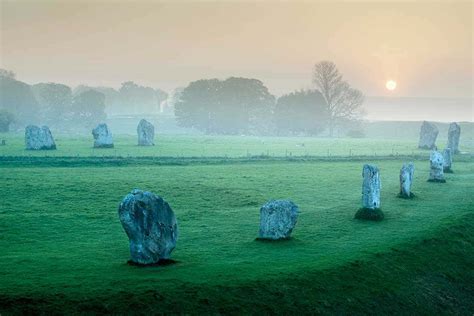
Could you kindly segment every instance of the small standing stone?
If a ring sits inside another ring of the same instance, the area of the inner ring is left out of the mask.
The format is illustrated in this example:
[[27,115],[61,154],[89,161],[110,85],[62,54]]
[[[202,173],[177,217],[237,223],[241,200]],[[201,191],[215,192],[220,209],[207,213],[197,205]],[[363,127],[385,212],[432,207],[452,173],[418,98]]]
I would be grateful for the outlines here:
[[25,144],[27,150],[56,150],[56,145],[52,135],[50,129],[46,126],[39,127],[34,125],[28,125],[25,130]]
[[452,173],[452,150],[449,148],[445,148],[443,152],[443,158],[444,162],[443,167],[443,171],[447,173]]
[[435,143],[439,132],[438,128],[433,124],[426,121],[424,121],[421,127],[420,133],[419,146],[417,146],[421,149],[435,149],[436,147]]
[[355,216],[356,219],[377,220],[382,220],[384,217],[384,215],[380,208],[380,199],[381,183],[380,179],[379,170],[375,165],[365,164],[363,167],[362,177],[363,175],[362,196],[362,208],[358,210]]
[[448,132],[448,142],[446,147],[451,149],[451,154],[455,154],[459,153],[459,142],[461,130],[459,123],[454,122],[450,124]]
[[6,144],[6,140],[2,139],[1,144],[3,146],[7,145]]
[[137,127],[138,141],[138,145],[141,146],[153,146],[154,144],[154,125],[144,119],[141,119]]
[[288,239],[297,222],[298,212],[298,206],[291,201],[287,200],[271,200],[262,206],[260,210],[260,220],[259,239],[266,239],[273,240]]
[[441,153],[435,150],[433,150],[430,155],[430,176],[428,180],[430,182],[442,182],[442,183],[446,182],[444,175],[443,168],[444,170],[444,159]]
[[403,198],[411,198],[415,195],[411,192],[411,187],[413,182],[414,176],[414,169],[415,169],[414,165],[411,161],[410,163],[404,164],[403,165],[400,171],[400,191],[399,196]]
[[105,123],[102,123],[92,130],[92,132],[94,139],[94,148],[112,148],[114,147],[112,134]]
[[131,261],[137,264],[146,265],[158,263],[161,260],[169,260],[171,253],[175,248],[178,236],[178,227],[175,215],[169,204],[160,197],[152,193],[135,189],[123,199],[119,207],[119,218],[130,242]]

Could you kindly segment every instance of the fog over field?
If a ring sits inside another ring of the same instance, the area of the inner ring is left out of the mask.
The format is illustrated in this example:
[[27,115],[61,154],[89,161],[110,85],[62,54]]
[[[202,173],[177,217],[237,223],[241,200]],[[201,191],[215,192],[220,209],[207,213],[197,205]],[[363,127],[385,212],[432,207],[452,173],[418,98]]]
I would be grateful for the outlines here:
[[[366,96],[365,109],[369,120],[406,120],[473,121],[472,5],[469,1],[425,2],[343,2],[339,3],[319,2],[238,2],[140,1],[136,2],[118,1],[91,2],[87,1],[1,1],[1,54],[0,67],[16,72],[18,79],[30,84],[45,82],[63,83],[73,88],[82,85],[119,88],[123,82],[130,81],[169,93],[198,79],[240,77],[260,79],[276,97],[301,89],[312,89],[312,67],[317,61],[330,60],[336,64],[346,80]],[[386,80],[396,80],[397,88],[391,92],[385,88]]]

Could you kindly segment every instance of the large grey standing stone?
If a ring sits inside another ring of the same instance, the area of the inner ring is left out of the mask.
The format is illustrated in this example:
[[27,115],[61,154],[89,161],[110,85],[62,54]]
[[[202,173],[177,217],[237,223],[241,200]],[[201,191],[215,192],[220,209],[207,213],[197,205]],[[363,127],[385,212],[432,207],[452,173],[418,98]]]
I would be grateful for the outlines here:
[[114,147],[112,134],[105,123],[102,123],[92,130],[92,132],[94,139],[94,148],[112,148]]
[[447,173],[452,173],[452,150],[449,148],[445,148],[443,151],[443,171]]
[[27,150],[56,150],[56,145],[50,130],[47,126],[40,127],[33,125],[28,125],[25,130],[25,145]]
[[363,167],[362,177],[363,175],[362,194],[362,208],[358,210],[355,216],[356,219],[377,220],[382,220],[384,217],[384,215],[380,208],[380,199],[381,183],[380,179],[379,170],[375,165],[365,164]]
[[124,198],[119,207],[119,218],[130,242],[131,262],[144,265],[157,263],[161,260],[170,259],[171,252],[175,249],[178,236],[178,227],[175,215],[169,204],[160,197],[150,192],[135,189]]
[[154,144],[154,125],[144,119],[141,119],[137,127],[138,141],[138,145],[141,146],[153,146]]
[[415,168],[413,163],[412,162],[408,163],[404,163],[400,171],[400,191],[399,196],[403,198],[410,198],[414,196],[412,192],[411,191],[411,187],[413,182],[414,176],[414,172]]
[[259,239],[267,239],[271,240],[288,239],[297,222],[298,212],[298,206],[291,201],[287,200],[271,200],[262,206],[260,210],[260,220]]
[[455,154],[459,153],[459,142],[461,130],[459,123],[454,122],[450,124],[448,132],[448,142],[446,147],[451,149],[451,154]]
[[446,182],[444,176],[444,160],[443,155],[439,152],[435,150],[433,150],[430,155],[430,175],[428,181],[431,182]]
[[433,124],[426,121],[424,121],[421,127],[420,133],[419,146],[417,146],[421,149],[435,149],[436,147],[435,143],[439,132],[438,128]]

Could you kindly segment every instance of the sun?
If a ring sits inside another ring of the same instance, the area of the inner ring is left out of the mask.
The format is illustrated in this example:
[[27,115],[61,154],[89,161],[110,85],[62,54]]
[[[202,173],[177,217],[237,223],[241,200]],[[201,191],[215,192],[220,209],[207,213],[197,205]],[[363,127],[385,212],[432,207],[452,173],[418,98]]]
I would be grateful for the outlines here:
[[397,86],[397,82],[393,80],[388,80],[386,83],[386,88],[391,91],[395,90]]

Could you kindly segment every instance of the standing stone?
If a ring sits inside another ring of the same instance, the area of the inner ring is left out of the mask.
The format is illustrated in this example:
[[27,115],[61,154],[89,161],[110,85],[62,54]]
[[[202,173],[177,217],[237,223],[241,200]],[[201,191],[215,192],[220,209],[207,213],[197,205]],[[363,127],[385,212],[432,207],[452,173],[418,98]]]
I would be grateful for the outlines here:
[[424,121],[421,127],[420,133],[419,146],[417,146],[421,149],[435,149],[436,147],[435,143],[439,132],[438,128],[433,124],[426,121]]
[[447,181],[445,181],[443,169],[444,169],[444,159],[441,153],[435,150],[433,150],[430,155],[430,176],[428,180],[430,182],[441,182],[443,183]]
[[138,145],[141,146],[153,146],[154,144],[154,126],[149,122],[144,119],[142,119],[139,123],[137,127],[138,141]]
[[444,160],[443,167],[443,171],[447,173],[452,173],[452,151],[450,148],[446,148],[443,152],[443,162]]
[[363,167],[362,177],[363,175],[362,196],[362,208],[358,210],[355,216],[356,219],[378,220],[382,220],[384,218],[384,214],[380,209],[380,197],[381,183],[380,179],[379,170],[375,165],[365,164]]
[[404,163],[400,171],[400,191],[399,196],[403,198],[410,198],[414,196],[412,192],[411,193],[411,188],[414,177],[414,169],[415,169],[414,165],[412,162],[405,164]]
[[47,126],[40,127],[33,125],[28,125],[25,130],[25,144],[27,150],[56,150],[56,145],[50,130]]
[[291,201],[287,200],[271,200],[262,206],[260,210],[260,220],[259,239],[266,239],[273,240],[288,239],[297,222],[298,212],[298,206]]
[[94,139],[94,148],[112,148],[114,147],[112,134],[105,123],[102,123],[92,130],[92,132]]
[[455,154],[459,153],[459,142],[461,130],[459,123],[454,122],[449,125],[448,136],[448,142],[446,147],[451,149],[451,154]]
[[169,204],[160,197],[150,192],[135,189],[124,198],[119,207],[119,217],[123,227],[130,241],[131,262],[144,265],[159,263],[160,260],[168,260],[176,245],[178,234],[178,227],[175,215]]

